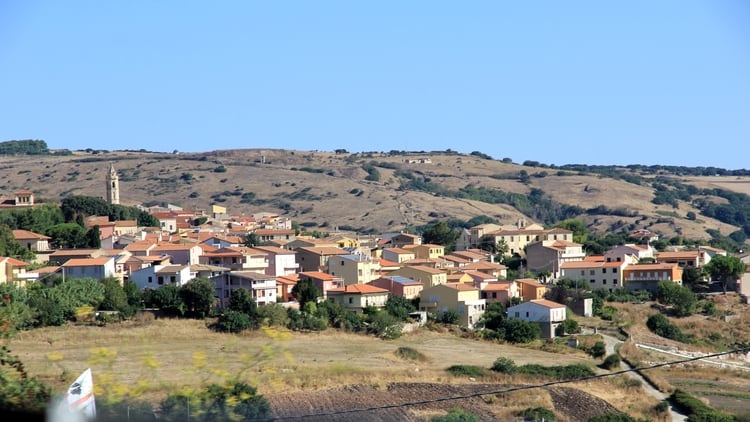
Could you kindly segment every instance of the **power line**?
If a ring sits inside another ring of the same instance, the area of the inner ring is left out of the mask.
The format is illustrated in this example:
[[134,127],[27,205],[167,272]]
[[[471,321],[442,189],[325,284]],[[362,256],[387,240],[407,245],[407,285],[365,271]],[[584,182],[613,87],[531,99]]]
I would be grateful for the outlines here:
[[696,357],[662,363],[654,364],[650,366],[638,368],[634,368],[608,373],[572,379],[547,382],[547,383],[518,386],[497,390],[471,393],[439,398],[411,401],[398,404],[391,404],[349,409],[336,410],[324,412],[272,417],[271,420],[287,420],[300,419],[312,417],[323,417],[365,412],[421,405],[436,403],[440,402],[473,398],[488,395],[493,395],[504,394],[518,391],[549,387],[568,383],[593,380],[619,375],[631,372],[638,372],[667,366],[683,364],[710,358],[736,353],[750,351],[750,346],[748,347]]

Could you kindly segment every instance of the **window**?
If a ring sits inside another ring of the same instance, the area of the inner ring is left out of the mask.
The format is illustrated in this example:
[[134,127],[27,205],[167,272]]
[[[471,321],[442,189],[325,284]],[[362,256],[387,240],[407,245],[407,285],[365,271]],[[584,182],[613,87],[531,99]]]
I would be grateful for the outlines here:
[[589,275],[594,275],[595,273],[595,269],[594,271],[593,269],[589,271]]
[[149,283],[153,283],[154,281],[151,276],[148,276],[148,281]]
[[348,303],[351,304],[353,303],[353,298],[351,297],[348,298]]
[[175,283],[176,281],[176,276],[170,276],[170,281],[171,283]]
[[592,279],[590,280],[590,284],[592,284],[592,285],[596,283],[596,280]]
[[617,268],[612,268],[612,273],[617,273]]
[[585,275],[585,270],[581,270],[580,273],[581,276]]
[[157,280],[159,285],[162,285],[164,281],[162,276],[158,276]]
[[602,273],[606,273],[606,268],[602,268]]
[[345,265],[345,261],[343,260],[341,260],[341,264],[339,265],[344,266]]
[[527,310],[526,315],[527,319],[529,317],[529,313]]
[[519,313],[517,310],[515,313],[515,317],[518,318],[519,317]]
[[603,284],[606,285],[607,283],[607,281],[605,280],[603,280]]

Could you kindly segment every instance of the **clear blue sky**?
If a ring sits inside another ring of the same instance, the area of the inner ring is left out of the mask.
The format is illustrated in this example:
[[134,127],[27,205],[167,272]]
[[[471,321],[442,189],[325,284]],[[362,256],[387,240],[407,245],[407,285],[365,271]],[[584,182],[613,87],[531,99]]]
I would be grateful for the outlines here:
[[432,150],[481,151],[492,156],[557,164],[660,164],[750,169],[750,2],[744,0],[544,1],[131,1],[4,1],[0,2],[0,140],[45,139],[51,148],[134,149],[196,151],[236,148],[284,148],[306,150],[347,149],[351,151]]

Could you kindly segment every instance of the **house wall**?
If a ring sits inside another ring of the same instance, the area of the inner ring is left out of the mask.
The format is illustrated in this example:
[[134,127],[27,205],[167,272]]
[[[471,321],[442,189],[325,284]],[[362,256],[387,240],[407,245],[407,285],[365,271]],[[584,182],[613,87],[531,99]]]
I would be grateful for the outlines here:
[[622,273],[621,268],[615,267],[608,267],[599,266],[595,267],[587,268],[562,269],[561,278],[567,278],[587,281],[591,286],[592,290],[607,289],[612,290],[622,287]]

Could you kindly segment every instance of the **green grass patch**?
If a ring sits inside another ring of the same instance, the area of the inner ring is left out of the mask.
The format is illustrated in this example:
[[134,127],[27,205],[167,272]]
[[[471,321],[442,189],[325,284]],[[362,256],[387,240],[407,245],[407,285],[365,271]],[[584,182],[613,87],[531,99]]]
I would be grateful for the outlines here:
[[684,390],[676,389],[669,398],[679,410],[688,416],[688,420],[701,421],[728,422],[735,421],[734,417],[725,413],[721,412],[710,407]]
[[487,375],[487,369],[478,366],[472,365],[454,365],[447,368],[448,372],[455,376],[478,377],[483,377]]

